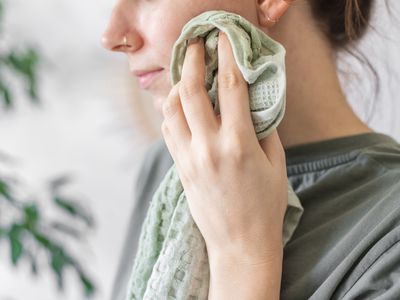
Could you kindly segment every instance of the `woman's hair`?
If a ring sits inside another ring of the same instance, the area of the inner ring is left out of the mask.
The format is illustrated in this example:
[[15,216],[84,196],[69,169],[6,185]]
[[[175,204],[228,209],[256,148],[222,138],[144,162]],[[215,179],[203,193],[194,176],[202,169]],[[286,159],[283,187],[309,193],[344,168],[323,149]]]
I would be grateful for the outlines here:
[[341,48],[361,38],[367,30],[369,24],[372,8],[374,1],[372,0],[309,0],[314,17],[329,40],[333,48]]

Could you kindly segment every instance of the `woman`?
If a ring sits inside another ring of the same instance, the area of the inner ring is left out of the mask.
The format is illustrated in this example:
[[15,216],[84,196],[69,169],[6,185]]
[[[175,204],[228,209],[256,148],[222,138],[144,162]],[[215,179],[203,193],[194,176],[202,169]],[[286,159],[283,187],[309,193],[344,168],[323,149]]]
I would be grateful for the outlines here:
[[[103,38],[103,44],[107,49],[126,53],[132,73],[138,76],[140,84],[154,96],[156,109],[164,116],[162,131],[165,142],[160,140],[149,149],[137,185],[137,201],[112,299],[123,299],[140,231],[151,197],[168,168],[175,161],[184,187],[193,217],[205,239],[210,259],[210,299],[376,299],[400,299],[400,201],[400,145],[388,135],[375,132],[359,119],[348,104],[338,79],[334,58],[335,51],[360,38],[366,30],[373,1],[345,0],[286,1],[282,0],[163,0],[143,1],[118,0]],[[220,9],[240,14],[286,47],[287,101],[285,116],[276,131],[258,143],[252,130],[249,115],[247,87],[233,60],[230,46],[224,35],[220,35],[219,48],[220,67],[218,77],[221,94],[221,116],[215,116],[202,86],[204,48],[201,42],[193,42],[188,48],[181,82],[171,88],[169,77],[169,65],[172,47],[185,23],[201,12]],[[292,238],[285,248],[281,248],[282,223],[287,201],[286,186],[288,179],[304,208],[302,219]],[[218,203],[230,209],[223,210]]]

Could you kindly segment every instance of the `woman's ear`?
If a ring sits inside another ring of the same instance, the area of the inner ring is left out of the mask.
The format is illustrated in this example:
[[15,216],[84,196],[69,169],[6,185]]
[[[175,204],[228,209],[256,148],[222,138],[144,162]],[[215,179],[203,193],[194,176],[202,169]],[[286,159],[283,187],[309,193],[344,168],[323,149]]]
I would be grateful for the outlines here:
[[270,27],[276,24],[281,17],[287,10],[293,0],[257,0],[257,12],[259,24],[265,27]]

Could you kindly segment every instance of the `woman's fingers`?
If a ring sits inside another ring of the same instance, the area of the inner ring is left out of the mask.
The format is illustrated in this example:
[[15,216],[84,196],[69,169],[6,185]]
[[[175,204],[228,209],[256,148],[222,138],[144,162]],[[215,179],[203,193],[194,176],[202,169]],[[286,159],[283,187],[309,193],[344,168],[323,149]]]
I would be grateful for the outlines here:
[[205,53],[202,38],[196,42],[189,44],[186,52],[185,59],[183,64],[179,91],[181,98],[182,107],[184,112],[190,129],[193,136],[205,137],[212,130],[217,130],[217,120],[209,97],[205,88]]
[[262,148],[268,159],[273,166],[286,166],[286,159],[284,149],[279,136],[276,127],[269,135],[261,140],[260,141],[261,148]]
[[243,76],[236,63],[230,43],[226,34],[220,31],[219,33],[218,46],[218,96],[221,114],[222,126],[228,129],[229,131],[233,129],[248,133],[255,130],[251,119],[249,101],[248,85]]
[[191,137],[191,133],[184,114],[181,104],[179,93],[179,82],[171,90],[167,98],[163,104],[163,110],[164,120],[162,124],[162,132],[165,139],[168,147],[171,153],[179,152],[181,146],[185,147],[188,142],[190,142]]

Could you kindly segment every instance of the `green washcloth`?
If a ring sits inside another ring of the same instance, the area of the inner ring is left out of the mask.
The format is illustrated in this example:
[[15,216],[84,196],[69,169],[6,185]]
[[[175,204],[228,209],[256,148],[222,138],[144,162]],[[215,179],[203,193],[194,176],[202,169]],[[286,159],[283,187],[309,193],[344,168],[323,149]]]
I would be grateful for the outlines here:
[[[138,249],[128,287],[126,299],[183,299],[207,299],[208,295],[210,274],[206,244],[190,213],[186,197],[174,164],[169,170],[154,195],[144,222],[139,240]],[[233,48],[235,59],[245,79],[249,84],[250,108],[256,134],[259,140],[268,135],[281,122],[285,109],[286,88],[285,65],[285,48],[241,16],[224,11],[208,11],[190,20],[184,27],[173,48],[170,72],[173,84],[179,82],[188,40],[195,37],[202,37],[205,43],[206,87],[216,113],[219,113],[217,94],[217,73],[218,61],[217,52],[218,34],[220,30],[226,33]],[[303,208],[297,196],[288,183],[288,206],[284,217],[283,246],[290,240],[303,213]]]

